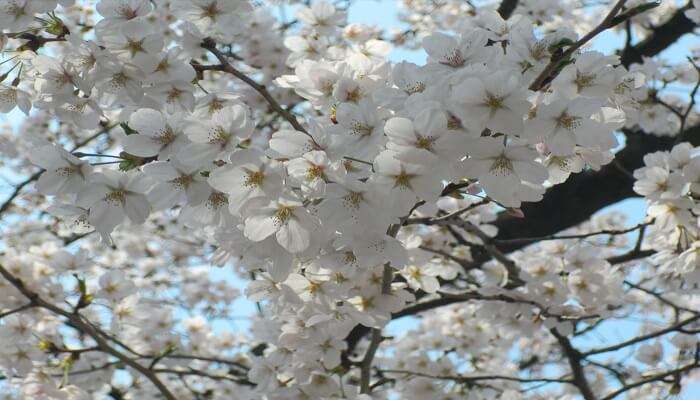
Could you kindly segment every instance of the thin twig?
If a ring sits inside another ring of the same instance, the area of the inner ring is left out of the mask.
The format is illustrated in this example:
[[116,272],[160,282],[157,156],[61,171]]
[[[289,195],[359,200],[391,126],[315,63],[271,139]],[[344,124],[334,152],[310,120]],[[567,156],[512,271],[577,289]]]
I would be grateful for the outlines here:
[[28,289],[23,282],[10,273],[4,266],[0,265],[0,274],[7,280],[35,306],[43,308],[55,314],[65,317],[74,327],[92,338],[96,343],[99,349],[111,355],[145,376],[160,392],[167,400],[177,400],[175,396],[170,391],[156,375],[155,373],[137,362],[126,356],[109,345],[103,338],[103,334],[93,325],[85,321],[78,312],[69,312],[43,300],[38,294]]
[[[298,131],[308,134],[306,130],[291,113],[280,105],[269,92],[265,86],[258,83],[231,65],[224,54],[216,48],[216,43],[210,40],[206,40],[202,43],[202,47],[208,50],[218,59],[221,64],[215,68],[235,76],[255,90],[263,97],[274,111],[279,114],[293,126]],[[206,66],[201,67],[206,69]]]
[[600,33],[612,27],[613,20],[625,4],[627,0],[618,0],[603,21],[591,31],[572,45],[567,48],[562,54],[551,61],[532,83],[529,88],[530,90],[537,91],[541,89],[546,81],[551,78],[554,73],[560,66],[562,61],[567,60],[573,53]]

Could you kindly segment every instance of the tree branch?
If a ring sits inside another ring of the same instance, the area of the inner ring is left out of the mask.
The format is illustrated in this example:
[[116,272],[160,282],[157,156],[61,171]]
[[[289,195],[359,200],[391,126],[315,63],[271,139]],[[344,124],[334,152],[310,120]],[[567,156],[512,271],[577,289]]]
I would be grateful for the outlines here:
[[585,375],[585,371],[581,362],[584,357],[582,355],[578,350],[574,348],[569,339],[562,335],[555,329],[551,329],[550,331],[557,340],[562,348],[564,354],[568,360],[573,376],[573,383],[579,390],[585,400],[596,400],[596,397],[591,388]]
[[627,67],[633,63],[643,63],[643,57],[652,57],[658,54],[673,44],[682,36],[693,31],[696,26],[696,24],[685,16],[685,12],[692,7],[692,2],[689,1],[684,7],[678,9],[671,18],[661,25],[654,27],[653,31],[643,40],[636,45],[625,48],[621,54],[621,64]]
[[154,372],[143,366],[115,349],[104,340],[104,335],[93,325],[84,321],[79,312],[68,312],[52,304],[45,301],[36,293],[27,288],[22,281],[12,275],[4,266],[0,265],[0,274],[7,280],[28,299],[33,306],[40,307],[45,309],[55,314],[65,317],[76,328],[93,339],[96,343],[98,348],[104,352],[111,355],[140,373],[146,377],[160,392],[167,400],[177,400],[176,398],[157,376]]
[[678,323],[666,328],[622,342],[611,346],[595,349],[582,353],[583,357],[587,357],[593,355],[615,351],[635,344],[667,334],[672,332],[677,331],[681,328],[694,322],[700,320],[700,314],[686,319]]
[[205,40],[202,44],[203,48],[208,50],[218,59],[221,64],[220,66],[200,66],[201,69],[213,69],[222,71],[230,74],[241,80],[259,93],[266,101],[272,109],[287,121],[298,131],[309,134],[306,130],[291,113],[280,105],[269,92],[265,86],[258,83],[231,65],[224,54],[216,48],[216,43],[211,40]]
[[563,61],[568,60],[571,55],[582,46],[602,32],[614,26],[613,21],[623,7],[627,0],[618,0],[607,15],[600,24],[575,43],[567,48],[561,55],[554,57],[541,73],[532,83],[529,88],[530,90],[537,91],[541,89],[548,80],[551,80]]

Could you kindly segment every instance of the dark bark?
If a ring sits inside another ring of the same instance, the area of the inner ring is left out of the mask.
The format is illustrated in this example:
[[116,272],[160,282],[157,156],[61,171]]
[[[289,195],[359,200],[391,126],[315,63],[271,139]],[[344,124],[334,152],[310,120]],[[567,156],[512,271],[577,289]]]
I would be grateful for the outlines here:
[[506,20],[512,15],[516,8],[518,3],[518,0],[503,0],[500,5],[497,11],[504,20]]
[[670,19],[664,23],[654,28],[652,33],[643,40],[634,46],[625,48],[621,55],[621,61],[623,65],[628,66],[634,63],[642,63],[643,57],[651,57],[656,55],[666,49],[674,43],[682,36],[693,31],[697,25],[685,16],[685,11],[690,8],[691,3],[688,4],[682,8],[678,9]]
[[578,389],[582,396],[586,400],[596,400],[596,396],[593,392],[585,375],[585,371],[582,365],[582,360],[583,358],[580,352],[572,346],[571,342],[564,336],[558,333],[556,329],[552,329],[551,331],[559,343],[572,371],[573,379],[573,383]]
[[[617,154],[614,162],[605,166],[599,171],[588,171],[571,176],[568,181],[549,190],[540,202],[523,204],[522,210],[526,218],[518,218],[506,213],[501,214],[495,224],[500,229],[497,238],[503,240],[550,235],[586,221],[595,213],[603,208],[636,195],[632,189],[634,181],[625,171],[631,172],[643,165],[644,154],[673,148],[675,138],[655,136],[638,131],[625,131],[627,138],[625,148]],[[694,126],[684,131],[684,138],[696,145],[700,145],[700,126]],[[498,246],[505,252],[511,252],[524,246],[523,242]]]

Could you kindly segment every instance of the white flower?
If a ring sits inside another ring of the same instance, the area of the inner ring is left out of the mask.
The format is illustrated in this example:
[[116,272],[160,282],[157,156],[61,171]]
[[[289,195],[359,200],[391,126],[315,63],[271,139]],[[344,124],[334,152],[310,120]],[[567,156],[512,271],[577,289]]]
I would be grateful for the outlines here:
[[372,177],[372,182],[377,184],[377,188],[387,194],[395,200],[397,208],[392,212],[399,213],[404,212],[420,199],[428,201],[436,199],[439,197],[443,185],[439,180],[435,179],[427,168],[419,165],[406,163],[395,158],[394,153],[389,151],[384,151],[377,156],[374,161],[374,165],[375,173]]
[[[428,61],[450,69],[462,68],[471,64],[478,63],[484,63],[488,60],[484,57],[488,51],[485,47],[488,40],[486,33],[482,30],[473,30],[460,36],[459,38],[441,33],[434,33],[424,38],[422,44],[429,57]],[[438,71],[441,69],[432,69]]]
[[602,124],[592,119],[591,115],[600,109],[600,101],[584,98],[577,98],[573,100],[560,99],[548,104],[542,104],[538,106],[536,117],[527,121],[525,135],[533,144],[543,141],[554,155],[568,155],[572,153],[576,144],[581,146],[606,150],[616,146],[617,142],[611,131]]
[[122,271],[116,270],[112,270],[103,274],[99,279],[100,290],[97,294],[101,297],[105,298],[113,302],[117,302],[132,294],[136,291],[136,287]]
[[405,277],[409,285],[414,288],[423,290],[427,293],[435,293],[440,287],[434,265],[429,264],[423,265],[408,265],[401,270],[401,275]]
[[596,98],[606,98],[614,90],[616,75],[610,65],[619,63],[617,56],[605,56],[597,52],[587,52],[578,56],[574,64],[565,66],[557,77],[552,81],[551,85],[555,92],[567,98],[573,98],[577,96],[582,96]]
[[243,27],[243,19],[252,9],[248,2],[239,0],[176,0],[172,2],[171,8],[174,13],[184,20],[194,23],[204,34],[213,34],[222,38],[220,39],[230,39],[230,35],[235,33]]
[[173,48],[158,54],[151,61],[146,70],[147,71],[146,80],[149,82],[160,83],[177,81],[182,82],[191,82],[195,79],[196,75],[195,71],[191,65],[184,57],[180,48]]
[[105,238],[109,236],[109,233],[127,217],[134,223],[144,223],[150,212],[150,205],[144,193],[147,184],[142,174],[138,173],[124,173],[108,169],[91,175],[89,183],[78,195],[76,203],[80,206],[89,208],[89,216],[88,220]]
[[44,95],[54,95],[60,98],[72,94],[73,90],[77,87],[85,92],[89,92],[89,88],[85,84],[78,74],[73,65],[68,62],[68,60],[62,61],[47,56],[39,55],[32,62],[36,70],[41,74],[35,81],[36,90]]
[[320,126],[312,124],[308,134],[306,133],[294,130],[281,130],[274,133],[269,141],[269,146],[275,156],[279,155],[283,158],[292,159],[292,158],[301,157],[308,152],[316,150],[323,150],[328,147],[328,139]]
[[211,192],[200,172],[199,167],[185,165],[175,160],[165,162],[153,162],[144,166],[143,170],[144,174],[158,182],[147,194],[149,201],[155,210],[167,209],[183,202],[190,205],[198,205],[207,199]]
[[39,0],[0,0],[0,26],[11,32],[23,31],[33,23],[36,14],[47,12],[53,10],[50,7],[50,2]]
[[678,199],[685,195],[690,187],[690,183],[685,180],[679,173],[671,173],[666,169],[659,167],[652,166],[644,168],[635,171],[634,176],[637,179],[634,184],[634,191],[639,194],[653,200],[666,199]]
[[428,108],[416,115],[413,121],[407,118],[395,117],[387,121],[384,130],[389,140],[387,148],[396,153],[396,158],[410,163],[425,165],[450,162],[457,159],[456,156],[465,154],[466,142],[458,140],[464,136],[448,132],[448,122],[446,114],[437,110]]
[[156,54],[162,50],[164,44],[163,37],[157,33],[153,33],[152,27],[141,21],[130,21],[125,23],[117,29],[106,31],[99,36],[100,42],[109,50],[113,53],[119,56],[124,60],[141,67],[151,64]]
[[103,113],[96,101],[90,98],[81,97],[73,95],[70,95],[65,98],[65,103],[55,110],[56,114],[62,121],[76,124],[79,127],[85,129],[94,129],[98,127],[101,117]]
[[330,176],[337,175],[340,169],[337,163],[332,165],[325,152],[321,151],[313,151],[305,154],[301,157],[290,160],[287,164],[288,175],[301,184],[302,192],[313,195],[323,195]]
[[133,155],[141,157],[149,157],[157,155],[160,160],[164,160],[169,158],[176,154],[187,142],[182,130],[182,122],[180,118],[170,115],[163,115],[161,112],[151,109],[144,108],[137,111],[130,116],[129,123],[129,127],[139,133],[126,135],[122,138],[122,144],[126,152]]
[[281,169],[278,163],[256,150],[242,150],[231,154],[230,162],[222,167],[214,169],[210,174],[208,182],[212,187],[229,195],[229,206],[232,214],[238,214],[239,210],[251,199],[262,197],[271,199],[277,196],[282,190],[282,180]]
[[342,103],[336,108],[335,117],[338,124],[332,128],[332,132],[336,133],[340,136],[333,136],[333,140],[337,143],[335,145],[343,148],[344,155],[352,156],[365,160],[370,160],[377,155],[386,140],[383,134],[384,122],[385,113],[379,110],[375,104],[369,99],[362,99],[357,104],[349,103]]
[[245,226],[244,233],[247,238],[253,241],[259,242],[274,234],[278,243],[286,250],[292,253],[300,253],[309,247],[311,233],[317,224],[304,208],[302,203],[289,197],[280,197],[276,200],[266,201],[257,199],[249,201],[244,211],[248,216],[245,220]]
[[230,226],[235,221],[229,211],[229,200],[226,194],[219,191],[213,190],[206,184],[207,193],[203,202],[188,204],[182,208],[179,218],[186,226],[201,228],[207,226],[219,227],[222,226]]
[[37,184],[37,189],[41,192],[45,194],[53,195],[79,192],[84,186],[88,177],[92,171],[92,167],[86,162],[81,160],[65,150],[61,147],[54,145],[46,145],[31,152],[28,156],[33,163],[45,169],[39,178]]
[[30,95],[28,93],[13,86],[8,86],[0,83],[0,113],[8,113],[17,107],[28,116],[32,106]]
[[147,90],[147,94],[160,104],[163,104],[165,111],[172,114],[186,112],[188,113],[194,110],[196,100],[193,92],[194,88],[190,81],[172,81],[158,84]]
[[451,100],[456,104],[451,106],[451,111],[466,125],[479,132],[486,128],[495,133],[502,133],[512,135],[518,135],[522,133],[523,127],[523,120],[530,108],[530,104],[527,100],[527,90],[523,86],[517,74],[507,71],[498,71],[490,75],[480,78],[472,77],[465,80],[453,88]]
[[326,35],[331,33],[342,25],[345,21],[345,13],[336,9],[332,4],[326,1],[321,0],[319,1],[314,1],[311,7],[302,7],[297,11],[296,15],[298,19],[311,28],[319,35]]
[[152,11],[152,4],[146,0],[100,0],[95,7],[97,12],[102,16],[102,20],[98,21],[98,26],[106,24],[115,27],[134,19],[145,16]]
[[108,64],[102,65],[102,70],[98,69],[98,74],[97,78],[100,82],[97,86],[103,93],[115,96],[119,101],[130,100],[138,102],[143,98],[144,92],[142,83],[145,79],[142,70],[131,64],[123,64]]
[[341,66],[334,63],[330,63],[326,61],[322,61],[302,60],[295,66],[295,75],[285,75],[277,79],[276,83],[282,87],[287,88],[293,88],[297,94],[311,102],[314,107],[321,108],[330,106],[335,85],[340,78],[340,74],[342,70]]
[[241,104],[217,111],[208,122],[197,121],[185,130],[186,135],[193,143],[185,147],[178,153],[177,157],[186,164],[205,166],[217,159],[223,159],[234,150],[241,141],[249,138],[253,131],[254,123],[247,111]]
[[474,142],[469,150],[470,158],[465,161],[465,174],[472,177],[476,177],[489,195],[500,201],[511,198],[514,189],[520,187],[522,181],[540,185],[546,180],[548,175],[546,169],[535,161],[539,154],[526,146],[518,145],[512,145],[504,146],[501,138],[480,138]]

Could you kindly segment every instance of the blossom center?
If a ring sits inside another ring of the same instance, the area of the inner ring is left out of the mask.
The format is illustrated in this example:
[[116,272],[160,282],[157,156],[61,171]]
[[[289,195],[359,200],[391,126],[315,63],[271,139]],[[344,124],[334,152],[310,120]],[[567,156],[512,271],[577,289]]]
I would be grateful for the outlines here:
[[138,16],[137,11],[126,5],[121,5],[117,10],[117,14],[121,16],[123,18],[127,20],[130,20],[135,18]]
[[209,197],[206,203],[207,208],[214,210],[217,210],[228,203],[228,199],[223,193],[219,192],[213,192]]
[[209,137],[209,144],[216,144],[225,145],[229,141],[230,136],[223,127],[217,126],[210,132]]
[[312,181],[318,179],[324,179],[325,181],[325,175],[324,168],[321,166],[313,164],[311,164],[308,169],[307,171],[306,178],[308,181]]
[[176,138],[174,133],[170,127],[165,127],[164,129],[157,133],[159,134],[153,138],[158,144],[166,145],[171,143],[176,140],[174,139]]
[[201,14],[202,18],[208,18],[212,20],[213,21],[215,21],[221,13],[221,11],[218,7],[218,5],[216,1],[214,1],[203,7],[201,7]]
[[246,171],[246,176],[244,186],[249,187],[261,187],[264,181],[265,176],[262,171]]
[[484,102],[484,104],[492,110],[497,110],[503,108],[504,104],[503,101],[503,97],[494,95],[490,93],[487,93]]
[[369,126],[358,121],[354,121],[352,129],[352,133],[359,136],[370,136],[372,133],[373,129]]
[[581,117],[575,116],[571,116],[566,113],[562,113],[557,120],[557,124],[558,126],[568,130],[574,130],[581,125]]
[[175,187],[180,188],[187,188],[194,180],[194,178],[190,175],[182,175],[172,180],[171,182]]
[[511,174],[513,171],[513,166],[512,161],[503,155],[495,159],[490,168],[490,172],[500,176],[505,176]]
[[576,84],[578,91],[582,90],[584,88],[592,86],[593,82],[597,75],[593,74],[585,74],[578,72],[577,72],[575,81],[573,82]]
[[273,218],[276,225],[280,226],[286,223],[293,215],[293,207],[285,206],[280,206],[275,213]]
[[428,136],[422,137],[424,136],[418,136],[417,140],[416,141],[416,147],[422,149],[430,151],[434,150],[432,148],[435,141],[435,138]]
[[104,200],[111,205],[116,206],[124,204],[126,199],[126,192],[121,189],[115,189],[110,192],[105,196]]
[[357,209],[358,209],[360,205],[364,198],[362,193],[358,192],[351,192],[344,196],[343,201],[346,206],[350,208]]
[[398,187],[408,189],[412,188],[411,187],[411,179],[415,176],[410,174],[409,174],[404,171],[401,171],[401,173],[397,175],[394,176],[394,187]]
[[446,55],[442,61],[440,62],[441,64],[456,68],[461,67],[466,63],[459,49],[453,49],[450,53]]

